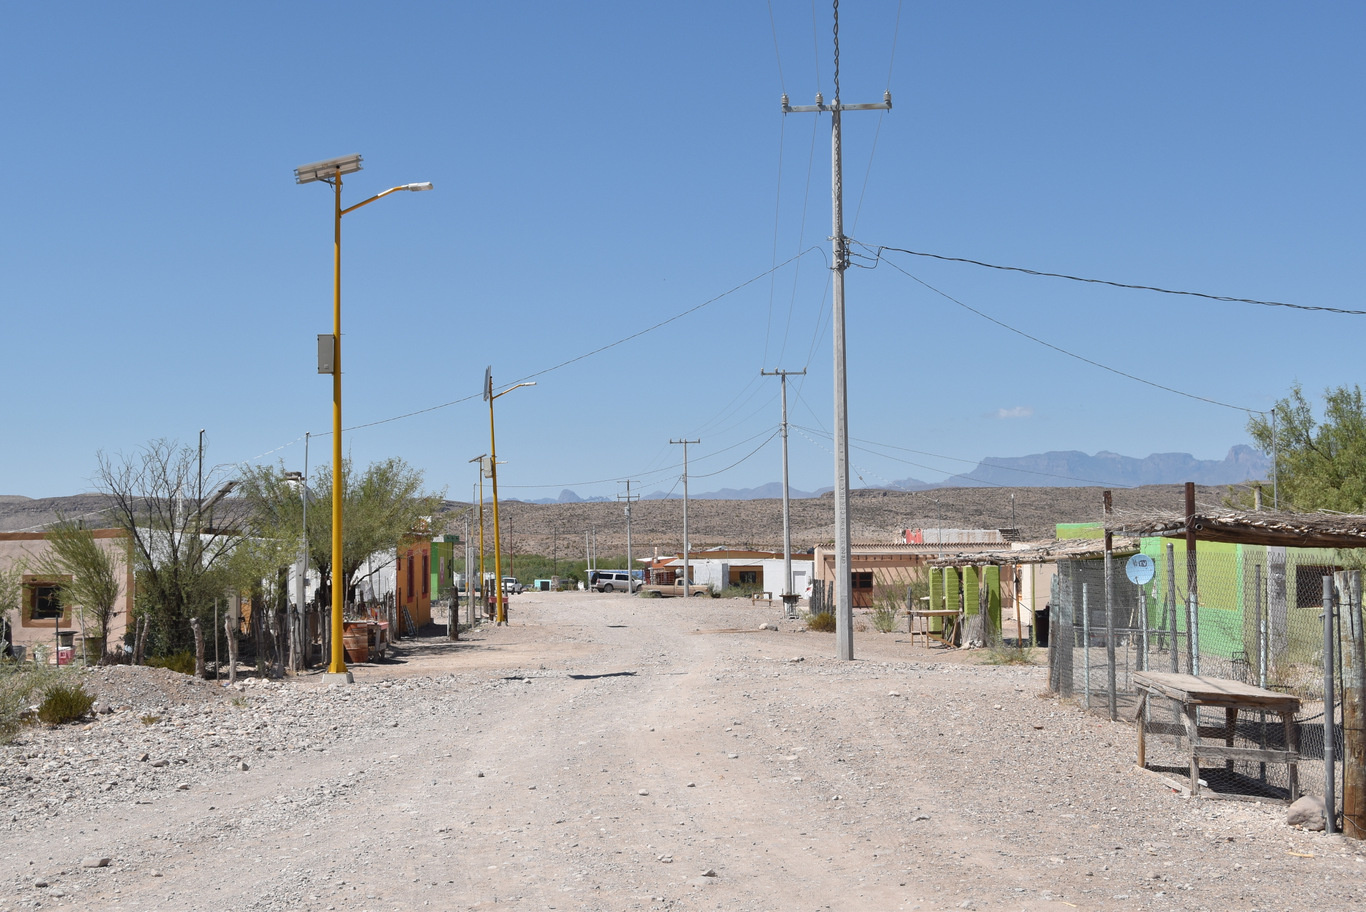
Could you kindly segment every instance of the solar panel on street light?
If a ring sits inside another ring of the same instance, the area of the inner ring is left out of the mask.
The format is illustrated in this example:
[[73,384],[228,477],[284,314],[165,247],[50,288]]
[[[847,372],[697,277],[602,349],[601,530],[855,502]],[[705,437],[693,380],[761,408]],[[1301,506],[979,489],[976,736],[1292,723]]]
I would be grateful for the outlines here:
[[332,178],[339,174],[353,173],[362,169],[362,155],[355,154],[302,165],[295,169],[296,183],[300,184]]

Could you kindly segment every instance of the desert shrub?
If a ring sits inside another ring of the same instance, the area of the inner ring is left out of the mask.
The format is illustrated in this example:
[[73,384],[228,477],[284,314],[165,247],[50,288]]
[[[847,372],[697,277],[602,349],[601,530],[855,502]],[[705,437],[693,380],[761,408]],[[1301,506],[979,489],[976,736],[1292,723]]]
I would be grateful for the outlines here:
[[11,660],[0,660],[0,743],[10,743],[19,732],[31,705],[34,693],[54,682],[58,673],[55,667],[15,662]]
[[649,599],[654,598],[660,598],[663,596],[656,590],[646,589],[642,589],[637,592],[637,597]]
[[729,585],[719,592],[719,597],[724,598],[749,598],[759,592],[763,591],[761,585],[757,583],[739,583]]
[[94,703],[94,698],[79,681],[72,679],[58,681],[48,686],[39,705],[37,715],[41,721],[50,724],[61,724],[81,719],[89,713]]
[[184,651],[150,658],[145,663],[150,667],[164,668],[176,672],[188,675],[193,675],[195,670],[195,654],[191,651]]
[[820,612],[806,614],[806,622],[809,630],[821,632],[834,632],[836,629],[836,618],[834,612]]
[[1035,665],[1035,649],[1031,647],[1024,647],[1006,646],[997,642],[988,646],[983,659],[984,664],[1001,665]]
[[895,628],[898,609],[895,605],[879,604],[872,610],[872,624],[880,633],[891,633]]

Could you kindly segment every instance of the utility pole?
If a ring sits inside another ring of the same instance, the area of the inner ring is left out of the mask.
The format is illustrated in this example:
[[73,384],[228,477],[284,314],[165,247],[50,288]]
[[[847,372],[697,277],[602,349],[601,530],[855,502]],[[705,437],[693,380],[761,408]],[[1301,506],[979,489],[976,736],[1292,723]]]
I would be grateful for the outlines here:
[[626,516],[627,544],[627,551],[628,595],[635,591],[632,584],[634,580],[633,571],[632,541],[631,532],[631,504],[633,500],[639,500],[639,495],[632,496],[630,492],[631,481],[627,478],[626,482],[627,490],[625,496],[618,494],[616,499],[625,501],[624,511]]
[[683,446],[683,474],[682,478],[684,487],[683,512],[683,574],[684,598],[690,597],[689,552],[688,521],[688,466],[687,448],[689,444],[700,444],[700,439],[693,440],[681,439],[677,440],[671,439],[670,444]]
[[840,34],[839,3],[835,2],[835,98],[828,104],[817,92],[815,105],[790,105],[783,94],[783,113],[830,111],[830,160],[833,260],[835,301],[834,309],[835,365],[835,637],[841,659],[848,661],[854,659],[854,632],[853,579],[850,566],[849,529],[849,396],[844,358],[844,271],[849,265],[848,239],[844,235],[844,218],[843,165],[840,156],[840,114],[844,111],[890,111],[892,107],[892,92],[882,92],[882,104],[843,104],[840,100]]
[[789,472],[788,453],[788,427],[786,385],[788,375],[803,376],[807,373],[805,369],[798,372],[778,370],[768,371],[761,369],[761,376],[779,376],[781,385],[782,411],[781,433],[782,437],[783,522],[784,570],[782,599],[787,617],[794,617],[797,595],[793,593],[792,580],[790,518]]

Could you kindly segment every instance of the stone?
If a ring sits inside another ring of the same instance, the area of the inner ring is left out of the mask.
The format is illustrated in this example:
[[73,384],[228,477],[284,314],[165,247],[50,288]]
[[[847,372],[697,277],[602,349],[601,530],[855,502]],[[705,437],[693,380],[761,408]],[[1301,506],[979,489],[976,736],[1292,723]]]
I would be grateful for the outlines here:
[[1286,821],[1287,825],[1300,827],[1312,831],[1321,831],[1325,829],[1326,814],[1325,809],[1325,802],[1322,797],[1313,795],[1305,795],[1290,805],[1287,811]]
[[250,769],[249,765],[244,761],[240,761],[237,768],[241,771],[247,771]]
[[712,868],[708,868],[701,873],[701,876],[706,877],[718,877],[717,872]]
[[84,868],[100,868],[108,866],[111,862],[111,858],[107,856],[89,856],[82,859],[81,866]]

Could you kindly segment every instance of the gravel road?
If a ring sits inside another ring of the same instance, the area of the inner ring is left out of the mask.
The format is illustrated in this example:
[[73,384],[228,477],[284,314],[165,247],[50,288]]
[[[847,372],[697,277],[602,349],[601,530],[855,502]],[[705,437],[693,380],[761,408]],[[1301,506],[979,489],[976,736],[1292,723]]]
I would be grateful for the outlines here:
[[834,639],[741,600],[647,600],[620,595],[526,593],[511,599],[511,626],[478,628],[456,644],[437,639],[405,640],[391,661],[354,666],[354,686],[325,686],[320,675],[227,688],[162,671],[122,667],[90,671],[87,681],[107,711],[87,725],[28,730],[1,753],[0,908],[171,910],[885,910],[1359,910],[1366,906],[1366,858],[1360,843],[1286,827],[1284,806],[1184,799],[1133,769],[1133,731],[1046,696],[1041,668],[982,664],[983,653],[913,647],[906,634],[857,633],[855,662],[836,661]]

